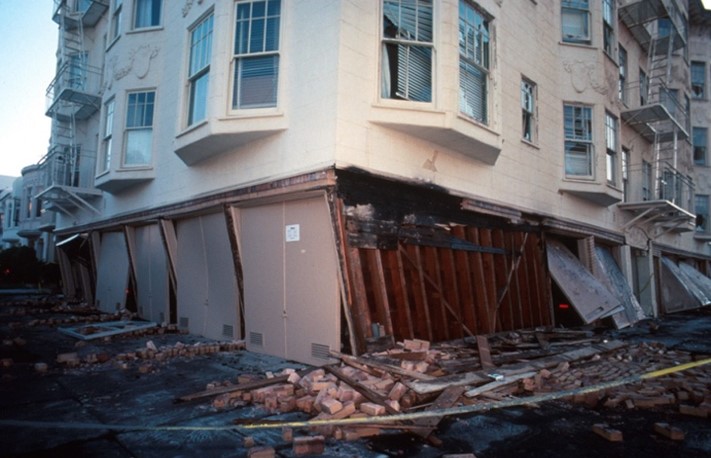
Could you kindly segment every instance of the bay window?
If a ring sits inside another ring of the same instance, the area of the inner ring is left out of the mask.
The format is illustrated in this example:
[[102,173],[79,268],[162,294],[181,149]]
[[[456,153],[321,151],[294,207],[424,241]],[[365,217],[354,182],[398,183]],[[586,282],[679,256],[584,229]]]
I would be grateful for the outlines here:
[[480,11],[467,1],[461,0],[460,4],[459,19],[460,81],[460,112],[484,124],[488,124],[488,82],[490,66],[490,46],[489,21]]
[[141,166],[150,165],[151,159],[153,125],[153,117],[155,101],[155,91],[146,91],[144,92],[134,92],[128,94],[125,140],[125,146],[124,165],[129,166]]
[[593,178],[593,162],[592,123],[592,110],[590,107],[578,105],[564,105],[565,166],[565,172],[567,176]]
[[207,112],[207,97],[211,56],[213,24],[213,15],[211,14],[196,25],[191,32],[191,41],[189,65],[189,97],[188,116],[187,123],[189,126],[205,119]]

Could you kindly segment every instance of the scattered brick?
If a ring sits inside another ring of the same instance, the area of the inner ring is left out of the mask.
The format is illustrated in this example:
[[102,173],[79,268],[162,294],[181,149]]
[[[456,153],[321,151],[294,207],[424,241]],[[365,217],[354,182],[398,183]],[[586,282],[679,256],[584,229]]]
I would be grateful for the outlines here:
[[595,424],[592,431],[609,441],[614,442],[619,442],[623,441],[623,436],[621,431],[611,428],[605,424]]
[[316,436],[303,436],[294,438],[292,451],[296,456],[313,455],[318,455],[323,453],[325,449],[325,438],[321,435]]
[[676,427],[670,425],[667,423],[659,422],[654,424],[654,430],[655,432],[672,440],[678,441],[682,441],[685,437],[685,433],[680,429]]

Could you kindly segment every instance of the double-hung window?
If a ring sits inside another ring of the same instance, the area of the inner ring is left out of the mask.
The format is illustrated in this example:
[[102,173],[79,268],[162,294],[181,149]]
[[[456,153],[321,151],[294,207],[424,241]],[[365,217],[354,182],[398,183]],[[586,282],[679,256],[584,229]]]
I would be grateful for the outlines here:
[[118,38],[121,32],[122,22],[122,18],[123,0],[114,0],[113,7],[111,15],[110,28],[110,35],[109,44]]
[[617,184],[617,175],[618,133],[618,119],[607,111],[605,115],[606,159],[606,175],[608,183],[615,185]]
[[589,0],[562,0],[561,4],[562,8],[561,12],[562,20],[562,38],[564,42],[591,44],[590,27],[590,9]]
[[279,68],[279,47],[281,4],[281,0],[265,0],[261,1],[241,1],[236,3],[236,24],[233,67],[234,77],[232,104],[232,109],[241,109],[275,107],[277,103],[277,96]]
[[627,51],[620,45],[618,53],[619,79],[618,77],[618,95],[620,100],[626,105],[628,101],[627,98],[627,75],[628,71],[627,64]]
[[100,174],[109,170],[111,161],[112,151],[112,135],[113,129],[115,100],[113,98],[104,104],[104,121],[101,153],[97,171]]
[[488,124],[488,82],[490,67],[490,47],[489,20],[477,9],[467,1],[461,0],[459,13],[460,89],[460,112],[484,124]]
[[400,99],[421,102],[432,102],[433,22],[433,8],[431,0],[383,0],[383,34],[382,39],[381,98]]
[[642,200],[645,201],[652,200],[653,196],[653,167],[648,161],[642,160]]
[[621,175],[622,179],[623,199],[627,203],[630,199],[629,176],[630,154],[630,150],[624,147],[622,148],[621,163]]
[[592,111],[591,107],[579,105],[564,105],[564,112],[565,154],[565,170],[566,176],[592,178],[593,176],[593,162],[592,123]]
[[693,99],[705,99],[706,74],[706,62],[691,62],[691,91]]
[[153,117],[155,102],[155,91],[145,91],[128,93],[125,144],[124,166],[141,166],[150,165],[151,159],[153,124]]
[[160,25],[160,20],[162,1],[164,0],[135,0],[134,9],[134,23],[133,25],[134,29],[156,27]]
[[704,166],[707,165],[708,135],[708,129],[704,127],[693,127],[692,131],[693,151],[694,165]]
[[615,44],[614,22],[615,20],[615,4],[616,0],[602,0],[603,20],[603,43],[605,52],[609,55],[613,56]]
[[696,228],[696,232],[709,232],[709,196],[705,195],[697,194],[695,197]]
[[213,15],[211,14],[199,22],[191,31],[191,41],[189,67],[189,96],[188,117],[187,122],[189,126],[205,119],[207,112],[207,97],[209,81],[209,75],[211,56],[213,25]]
[[647,104],[649,92],[649,81],[646,73],[641,69],[639,71],[640,102],[640,106],[644,106]]
[[521,84],[521,95],[522,117],[522,131],[523,139],[530,142],[536,142],[536,84],[526,79],[522,79]]

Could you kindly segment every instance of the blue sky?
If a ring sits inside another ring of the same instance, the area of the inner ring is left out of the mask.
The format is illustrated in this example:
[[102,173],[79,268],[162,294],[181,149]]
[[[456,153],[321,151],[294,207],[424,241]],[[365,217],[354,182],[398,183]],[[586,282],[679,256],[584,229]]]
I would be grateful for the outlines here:
[[54,76],[55,68],[55,55],[57,40],[57,26],[52,20],[53,0],[0,0],[0,47],[2,58],[0,69],[0,175],[19,176],[22,167],[38,162],[47,151],[50,133],[50,119],[44,115],[46,108],[45,91]]

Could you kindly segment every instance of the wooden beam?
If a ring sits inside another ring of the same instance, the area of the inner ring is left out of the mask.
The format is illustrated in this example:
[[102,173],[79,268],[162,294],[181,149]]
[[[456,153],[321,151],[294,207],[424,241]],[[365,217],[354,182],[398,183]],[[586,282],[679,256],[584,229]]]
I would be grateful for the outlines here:
[[409,292],[408,283],[405,274],[402,259],[402,255],[399,248],[395,253],[397,264],[397,274],[399,278],[401,287],[402,297],[401,299],[404,306],[407,328],[409,333],[408,337],[411,339],[415,338],[413,322],[412,323],[411,303],[410,305],[408,290]]
[[414,251],[416,261],[412,263],[417,275],[420,291],[421,302],[423,305],[423,313],[427,327],[427,340],[433,341],[433,333],[432,322],[430,316],[430,310],[428,298],[425,284],[424,273],[422,266],[422,261],[419,247],[414,245],[409,245],[407,249]]
[[[493,254],[482,254],[482,259],[484,280],[488,297],[487,307],[488,328],[484,334],[490,334],[496,332],[497,328],[497,317],[496,310],[498,302],[497,291],[496,271]],[[483,245],[492,245],[491,235],[491,231],[487,229],[478,229],[479,242]]]
[[386,284],[380,249],[374,250],[365,250],[367,262],[369,267],[371,280],[370,285],[373,291],[374,301],[377,309],[377,313],[379,320],[384,325],[387,335],[394,335],[393,326]]
[[[475,304],[476,298],[475,289],[472,283],[472,274],[469,255],[466,252],[455,250],[453,254],[454,270],[456,277],[457,291],[463,322],[471,329],[475,332],[478,332],[478,326],[476,321]],[[455,225],[452,229],[454,235],[460,238],[464,238],[466,234],[463,226]]]
[[360,353],[365,352],[365,339],[371,335],[371,327],[372,321],[368,306],[368,302],[363,275],[363,269],[360,256],[360,249],[351,246],[348,250],[348,263],[350,267],[351,286],[353,291],[353,300],[351,305],[353,309],[355,326],[357,333],[358,347],[355,352]]

